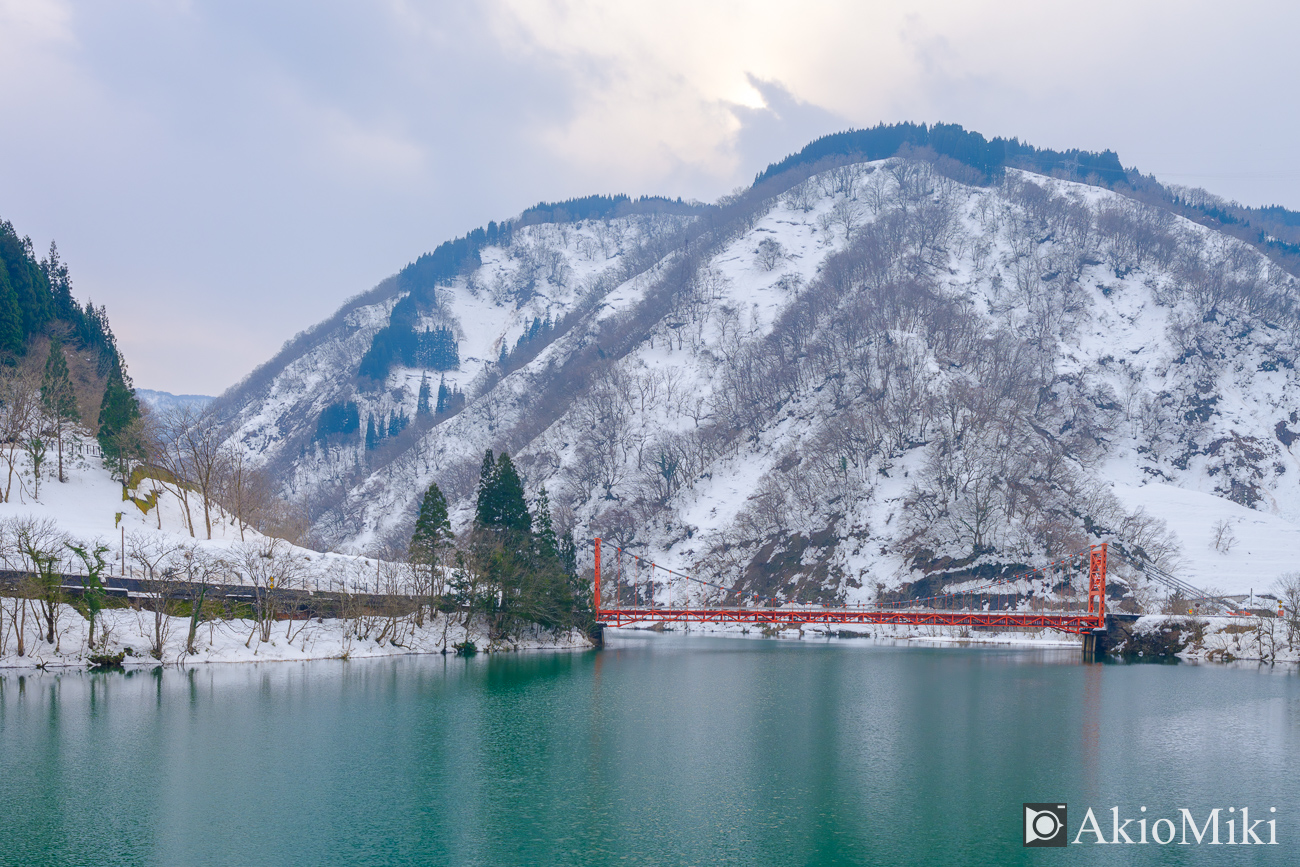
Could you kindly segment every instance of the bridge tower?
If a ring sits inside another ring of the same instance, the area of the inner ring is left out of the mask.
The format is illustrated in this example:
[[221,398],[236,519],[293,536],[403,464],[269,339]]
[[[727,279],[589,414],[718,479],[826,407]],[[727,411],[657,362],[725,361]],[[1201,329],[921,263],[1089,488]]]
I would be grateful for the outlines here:
[[1106,630],[1105,602],[1106,594],[1107,560],[1107,543],[1091,546],[1089,563],[1088,614],[1096,617],[1094,629],[1083,634],[1083,652],[1085,661],[1095,661],[1104,651],[1101,639]]

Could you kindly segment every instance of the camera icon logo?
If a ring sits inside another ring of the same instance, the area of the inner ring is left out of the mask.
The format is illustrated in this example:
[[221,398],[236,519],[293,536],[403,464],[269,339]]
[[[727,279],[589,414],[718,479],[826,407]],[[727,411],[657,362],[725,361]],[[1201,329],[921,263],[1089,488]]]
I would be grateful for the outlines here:
[[1067,808],[1065,804],[1042,803],[1024,803],[1024,847],[1065,847],[1067,843]]

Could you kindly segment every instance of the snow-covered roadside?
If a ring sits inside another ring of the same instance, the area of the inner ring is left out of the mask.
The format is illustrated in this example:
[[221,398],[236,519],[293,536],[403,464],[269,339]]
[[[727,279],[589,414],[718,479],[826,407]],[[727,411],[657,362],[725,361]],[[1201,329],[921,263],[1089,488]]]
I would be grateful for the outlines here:
[[[593,645],[578,629],[556,634],[534,627],[511,639],[491,641],[484,620],[476,618],[467,630],[459,617],[437,614],[417,627],[410,616],[395,618],[375,616],[341,619],[273,622],[268,642],[259,640],[257,623],[247,620],[210,620],[200,624],[195,635],[195,654],[185,652],[190,623],[189,617],[163,617],[161,621],[162,651],[156,658],[151,653],[155,640],[155,614],[148,610],[115,609],[103,611],[97,626],[96,644],[107,633],[107,646],[95,654],[125,653],[123,665],[193,664],[227,662],[252,662],[363,658],[454,652],[456,643],[473,642],[479,652],[589,648]],[[88,621],[70,606],[62,604],[54,646],[44,641],[34,617],[29,615],[25,635],[25,655],[17,656],[13,625],[8,618],[0,626],[0,669],[79,668],[88,667]]]

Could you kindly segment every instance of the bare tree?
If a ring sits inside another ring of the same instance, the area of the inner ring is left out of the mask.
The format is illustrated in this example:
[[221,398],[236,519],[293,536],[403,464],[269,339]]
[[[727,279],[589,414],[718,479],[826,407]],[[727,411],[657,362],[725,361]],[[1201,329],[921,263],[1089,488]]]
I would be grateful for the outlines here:
[[190,480],[196,485],[202,501],[207,539],[212,539],[212,510],[218,503],[222,485],[225,480],[230,454],[225,445],[226,438],[217,414],[210,407],[198,412],[189,409],[183,410],[175,423],[175,431],[183,457],[185,470]]
[[186,641],[186,652],[192,655],[198,652],[195,644],[197,629],[202,619],[210,614],[206,597],[209,584],[216,578],[230,570],[230,566],[226,561],[191,542],[182,547],[175,558],[175,567],[178,573],[183,572],[191,602],[191,615]]
[[19,365],[11,366],[0,366],[0,456],[6,464],[6,480],[1,500],[8,503],[11,499],[13,482],[16,474],[21,478],[19,467],[20,457],[24,452],[26,443],[36,434],[42,417],[39,386],[39,376],[26,366]]
[[255,631],[263,643],[269,641],[275,617],[280,613],[281,592],[302,581],[304,567],[301,558],[289,544],[280,539],[268,538],[255,542],[242,543],[234,550],[238,565],[255,590]]
[[59,570],[61,562],[61,553],[65,547],[67,537],[52,519],[39,519],[27,517],[18,520],[14,527],[17,548],[35,589],[35,596],[41,616],[45,623],[47,643],[57,646],[57,626],[64,599],[62,591],[62,576]]
[[1221,553],[1228,554],[1236,543],[1237,539],[1232,529],[1232,523],[1226,519],[1221,519],[1214,524],[1211,531],[1211,540],[1214,548]]
[[178,607],[175,597],[181,588],[182,578],[178,575],[174,561],[177,554],[182,551],[182,546],[165,536],[152,533],[133,533],[126,536],[127,556],[139,566],[144,577],[142,586],[150,596],[146,604],[152,616],[150,623],[150,654],[161,661],[173,624],[173,619]]
[[1279,598],[1279,607],[1280,615],[1286,625],[1288,646],[1292,650],[1300,638],[1300,572],[1292,572],[1280,576],[1275,584],[1275,588]]
[[244,542],[246,528],[259,525],[273,507],[275,499],[271,484],[265,473],[251,464],[242,449],[229,448],[224,462],[225,478],[221,488],[224,506],[236,519],[240,534],[240,540]]
[[190,536],[197,536],[190,508],[190,495],[195,492],[201,501],[206,537],[212,539],[213,508],[219,508],[224,486],[229,476],[229,466],[234,451],[225,445],[225,432],[215,411],[210,408],[199,410],[187,406],[170,413],[149,417],[147,436],[151,460],[162,472],[155,475],[180,499]]
[[144,415],[145,426],[144,435],[151,465],[149,475],[175,495],[180,503],[187,529],[191,537],[195,536],[192,513],[190,507],[190,497],[193,487],[185,478],[187,463],[183,440],[178,431],[176,421],[185,417],[151,413]]
[[758,243],[755,261],[762,271],[773,271],[785,258],[785,250],[778,240],[770,238],[765,238]]

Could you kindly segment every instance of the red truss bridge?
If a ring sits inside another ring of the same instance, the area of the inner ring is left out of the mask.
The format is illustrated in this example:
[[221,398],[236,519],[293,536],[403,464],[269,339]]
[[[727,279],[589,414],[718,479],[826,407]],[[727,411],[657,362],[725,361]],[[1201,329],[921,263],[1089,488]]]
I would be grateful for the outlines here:
[[1064,567],[1087,560],[1088,587],[1085,610],[1025,610],[1033,606],[1016,584],[1028,578],[1047,576],[1037,569],[953,593],[861,606],[813,606],[762,600],[750,605],[716,606],[689,601],[686,588],[691,582],[725,592],[731,589],[675,572],[615,546],[609,546],[602,572],[602,539],[595,538],[594,604],[596,621],[605,626],[623,626],[640,623],[674,623],[757,624],[792,627],[805,624],[884,624],[969,627],[992,629],[1052,629],[1085,636],[1085,651],[1094,646],[1093,635],[1106,629],[1105,588],[1107,573],[1107,544],[1099,544],[1052,565]]

